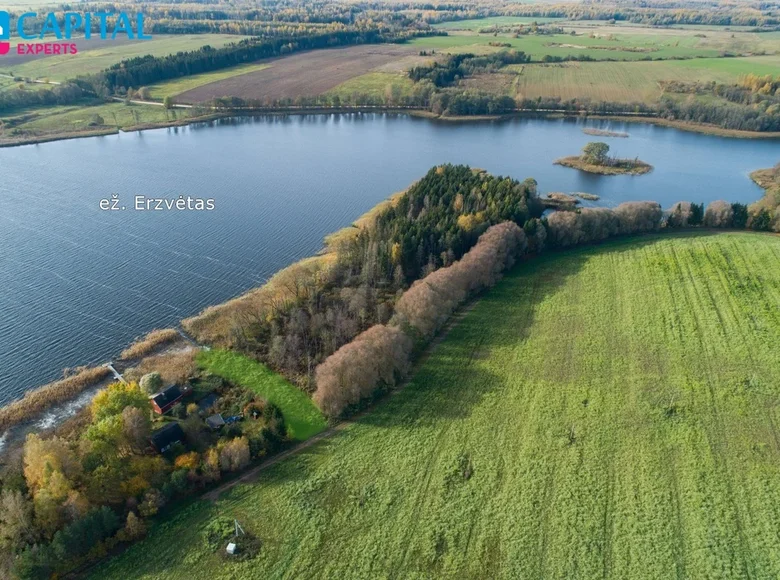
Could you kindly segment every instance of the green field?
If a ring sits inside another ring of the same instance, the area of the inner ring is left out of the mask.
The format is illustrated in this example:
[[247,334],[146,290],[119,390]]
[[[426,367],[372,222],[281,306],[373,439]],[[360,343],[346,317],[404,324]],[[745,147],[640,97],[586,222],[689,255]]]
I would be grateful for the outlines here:
[[125,59],[146,55],[163,56],[183,51],[195,50],[205,45],[219,47],[231,42],[239,42],[244,36],[217,34],[202,34],[200,35],[154,35],[153,40],[108,45],[104,44],[99,48],[81,51],[77,54],[45,57],[12,67],[12,71],[3,69],[0,61],[0,72],[11,72],[17,76],[36,78],[47,78],[52,80],[61,81],[78,76],[98,72]]
[[234,352],[219,350],[200,352],[198,359],[199,366],[211,373],[222,377],[233,383],[240,385],[253,391],[280,408],[288,429],[288,435],[297,440],[305,440],[326,428],[326,421],[308,396],[283,378],[259,363]]
[[[499,77],[506,86],[500,91],[514,97],[529,98],[558,96],[565,100],[576,98],[590,98],[594,100],[620,102],[642,101],[648,103],[655,103],[662,93],[660,81],[689,82],[694,79],[701,82],[713,81],[730,84],[736,82],[740,75],[751,73],[762,75],[772,74],[780,69],[780,56],[764,56],[743,58],[675,60],[646,62],[576,62],[549,64],[512,65],[504,69],[508,74]],[[476,79],[474,83],[479,84],[483,79]]]
[[383,72],[371,72],[351,79],[331,89],[327,94],[336,95],[343,99],[352,97],[354,95],[370,95],[379,98],[384,98],[391,94],[400,97],[413,94],[414,83],[406,74]]
[[[426,360],[405,389],[344,430],[265,471],[256,482],[234,488],[216,503],[196,502],[151,529],[148,538],[92,573],[100,579],[399,578],[780,578],[780,386],[780,236],[701,232],[624,240],[545,256],[519,265],[475,307]],[[217,516],[234,517],[263,540],[261,555],[248,563],[230,562],[207,549],[201,532]]]
[[187,118],[192,112],[188,109],[167,110],[161,106],[141,105],[114,102],[104,104],[88,106],[58,106],[26,109],[15,111],[11,117],[20,116],[30,116],[29,120],[21,124],[17,125],[20,130],[32,133],[65,132],[79,131],[89,128],[95,116],[100,116],[103,120],[103,124],[107,127],[125,128],[137,125],[159,123]]
[[572,31],[577,34],[537,35],[524,35],[517,38],[510,34],[479,34],[475,31],[482,27],[475,26],[471,31],[455,31],[446,36],[421,37],[412,40],[411,44],[427,49],[433,49],[443,52],[489,52],[502,49],[489,44],[498,42],[510,44],[512,48],[526,52],[537,60],[547,55],[563,57],[585,55],[598,60],[628,60],[719,57],[726,53],[737,55],[780,54],[780,33],[750,33],[721,30],[700,32],[689,30],[634,27],[594,26],[585,27],[565,21],[561,21],[567,32]]

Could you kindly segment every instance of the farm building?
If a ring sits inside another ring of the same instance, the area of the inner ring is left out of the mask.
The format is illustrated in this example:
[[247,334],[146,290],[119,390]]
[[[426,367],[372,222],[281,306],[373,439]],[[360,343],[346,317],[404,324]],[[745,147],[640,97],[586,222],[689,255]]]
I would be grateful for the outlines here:
[[152,433],[151,438],[151,442],[154,447],[159,453],[163,453],[167,451],[175,444],[184,440],[184,433],[181,427],[178,423],[169,423],[160,429]]
[[167,387],[155,395],[150,398],[155,412],[162,415],[166,413],[183,398],[184,394],[178,386],[174,385]]

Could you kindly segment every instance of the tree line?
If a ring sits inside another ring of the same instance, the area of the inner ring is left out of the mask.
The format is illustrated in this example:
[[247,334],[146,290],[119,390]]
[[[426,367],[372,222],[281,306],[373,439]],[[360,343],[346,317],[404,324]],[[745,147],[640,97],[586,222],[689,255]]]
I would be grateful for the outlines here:
[[411,285],[396,301],[392,318],[387,323],[374,326],[324,360],[315,370],[316,388],[313,399],[327,416],[336,417],[359,408],[402,381],[411,364],[414,352],[419,352],[438,332],[456,309],[470,297],[495,284],[503,272],[523,255],[540,253],[546,249],[563,248],[599,242],[612,237],[659,231],[663,228],[709,227],[780,231],[780,189],[771,198],[750,206],[718,200],[707,205],[680,201],[664,213],[659,203],[646,201],[623,203],[614,208],[590,208],[556,211],[544,219],[530,218],[520,227],[516,221],[506,221],[489,227],[472,248],[459,260],[431,272]]
[[436,87],[450,86],[458,80],[477,73],[494,71],[510,64],[521,64],[530,62],[530,56],[521,51],[511,50],[504,50],[489,55],[481,56],[476,56],[470,53],[466,53],[449,56],[444,62],[435,62],[430,65],[412,67],[407,74],[413,81],[418,82],[425,79],[429,81]]

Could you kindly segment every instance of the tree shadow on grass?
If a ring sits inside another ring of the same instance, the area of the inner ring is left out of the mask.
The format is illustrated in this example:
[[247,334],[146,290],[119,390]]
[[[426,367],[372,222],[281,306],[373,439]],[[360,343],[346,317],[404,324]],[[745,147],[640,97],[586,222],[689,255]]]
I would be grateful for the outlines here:
[[496,286],[477,298],[478,304],[448,331],[446,337],[416,364],[410,379],[402,388],[390,394],[369,411],[355,418],[353,422],[383,428],[425,426],[446,420],[467,418],[487,394],[504,384],[508,377],[494,372],[488,363],[493,353],[500,349],[513,348],[527,339],[538,315],[538,306],[565,286],[570,277],[577,275],[590,258],[600,254],[632,252],[671,239],[712,237],[719,232],[694,230],[616,238],[597,244],[547,252],[540,256],[530,258],[515,266]]

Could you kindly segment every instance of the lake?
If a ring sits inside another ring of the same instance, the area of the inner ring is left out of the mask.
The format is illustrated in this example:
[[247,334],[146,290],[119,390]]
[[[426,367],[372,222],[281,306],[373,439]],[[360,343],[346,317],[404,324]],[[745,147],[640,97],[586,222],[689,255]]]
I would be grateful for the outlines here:
[[[726,139],[649,125],[602,121],[523,119],[495,122],[451,123],[384,114],[239,118],[206,124],[2,149],[0,160],[0,404],[19,396],[23,391],[62,376],[62,368],[107,361],[148,330],[174,325],[181,319],[260,284],[279,269],[320,249],[323,236],[344,226],[393,192],[403,189],[437,163],[463,163],[520,179],[535,177],[540,191],[587,192],[601,195],[601,204],[614,205],[626,200],[656,200],[666,207],[679,200],[707,202],[717,199],[750,203],[763,193],[748,178],[749,171],[774,165],[780,158],[777,140]],[[656,168],[645,176],[594,176],[551,164],[555,158],[576,154],[593,139],[607,141],[617,157],[639,157]],[[215,199],[214,211],[132,211],[134,195],[175,199],[180,195]],[[630,133],[630,138],[592,137],[581,132],[585,126]],[[101,211],[99,202],[115,193],[126,211]]]

